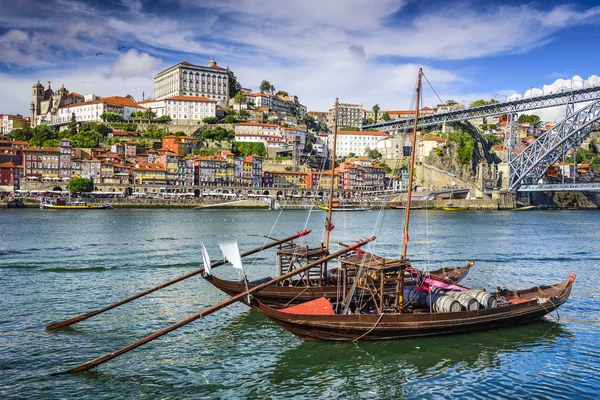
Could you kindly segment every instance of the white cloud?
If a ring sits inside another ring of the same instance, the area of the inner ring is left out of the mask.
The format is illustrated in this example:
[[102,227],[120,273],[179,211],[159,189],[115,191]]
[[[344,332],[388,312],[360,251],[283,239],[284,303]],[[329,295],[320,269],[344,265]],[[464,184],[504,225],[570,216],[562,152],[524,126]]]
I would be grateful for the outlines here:
[[[545,85],[541,88],[533,87],[529,89],[522,95],[518,93],[512,94],[509,98],[509,100],[515,100],[549,94],[598,85],[600,85],[600,76],[596,75],[592,75],[586,79],[584,79],[580,76],[576,75],[569,79],[556,79],[553,83]],[[555,107],[527,112],[527,114],[534,114],[539,116],[543,121],[552,122],[557,122],[565,118],[566,106],[558,106],[560,107]],[[581,107],[581,105],[575,107]]]
[[130,49],[128,52],[120,56],[111,66],[106,75],[108,77],[119,77],[123,78],[140,77],[144,77],[148,78],[158,71],[162,64],[162,60],[153,57],[146,53],[141,53],[134,49]]

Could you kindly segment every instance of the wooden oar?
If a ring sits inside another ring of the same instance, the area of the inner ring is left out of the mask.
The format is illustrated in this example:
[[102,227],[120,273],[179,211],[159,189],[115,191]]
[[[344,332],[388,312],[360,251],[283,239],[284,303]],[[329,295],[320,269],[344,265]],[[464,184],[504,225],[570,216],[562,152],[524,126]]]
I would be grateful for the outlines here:
[[[52,323],[46,326],[47,331],[48,330],[63,328],[84,320],[141,297],[153,292],[171,285],[196,275],[204,271],[204,267],[191,272],[159,285],[136,294],[132,296],[103,308],[98,309],[76,317],[59,322]],[[312,230],[304,230],[286,238],[267,244],[241,254],[241,257],[245,257],[261,251],[290,241],[294,239],[302,237],[309,234]],[[228,260],[222,260],[210,265],[212,269],[225,264]]]
[[51,375],[59,375],[69,373],[83,372],[95,367],[107,361],[127,352],[181,327],[198,319],[213,313],[243,298],[264,288],[303,272],[315,266],[353,250],[361,247],[375,239],[374,236],[368,239],[363,239],[355,244],[349,246],[318,260],[273,279],[225,300],[168,327],[162,329],[133,343],[118,350],[104,355],[98,358],[65,371],[54,373]]

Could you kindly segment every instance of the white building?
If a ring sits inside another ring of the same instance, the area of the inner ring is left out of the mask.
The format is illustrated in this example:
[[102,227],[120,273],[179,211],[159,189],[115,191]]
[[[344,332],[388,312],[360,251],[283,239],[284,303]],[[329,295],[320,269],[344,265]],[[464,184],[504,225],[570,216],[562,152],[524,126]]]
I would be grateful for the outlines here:
[[283,137],[288,144],[293,145],[294,141],[298,138],[300,150],[304,150],[306,139],[306,131],[296,128],[281,128]]
[[417,141],[418,150],[416,155],[419,162],[423,162],[426,157],[428,157],[433,149],[446,145],[446,139],[439,137],[425,137]]
[[186,61],[175,65],[157,74],[154,79],[154,98],[159,100],[177,96],[198,96],[205,97],[218,102],[219,106],[226,107],[229,97],[229,80],[228,69],[218,66],[212,57],[207,66],[194,65]]
[[173,123],[178,124],[183,124],[188,123],[191,121],[200,121],[207,117],[216,117],[216,101],[205,97],[185,96],[175,96],[165,100],[166,108],[166,113],[171,116]]
[[0,133],[10,133],[13,129],[24,128],[29,126],[29,120],[25,118],[19,114],[8,114],[4,115],[0,114]]
[[256,135],[277,136],[281,138],[283,136],[281,132],[281,127],[275,124],[255,123],[250,122],[248,123],[238,123],[234,129],[236,136],[241,135],[246,135],[251,134]]
[[269,94],[257,93],[243,93],[246,97],[246,103],[252,103],[254,104],[253,108],[263,108],[272,109],[272,101],[273,95]]
[[404,146],[411,146],[411,135],[405,134],[398,134],[382,139],[378,140],[376,149],[382,154],[382,159],[390,159],[395,160],[403,158],[403,150]]
[[[353,153],[357,156],[364,156],[367,148],[373,149],[377,149],[377,145],[378,141],[389,136],[387,133],[381,132],[345,131],[338,131],[337,135],[336,156],[342,157],[347,156],[351,153]],[[333,145],[333,133],[328,133],[328,144],[331,152]]]
[[157,118],[166,115],[168,115],[166,107],[166,103],[165,100],[160,100],[148,99],[150,100],[146,100],[138,102],[137,103],[138,105],[145,108],[146,109],[150,109],[155,113]]
[[138,111],[144,111],[145,109],[137,104],[133,99],[119,96],[112,96],[104,98],[81,103],[69,104],[58,109],[51,122],[54,123],[63,123],[70,122],[73,114],[75,115],[77,121],[93,121],[98,122],[102,121],[101,115],[105,112],[112,112],[120,114],[124,119],[128,119]]

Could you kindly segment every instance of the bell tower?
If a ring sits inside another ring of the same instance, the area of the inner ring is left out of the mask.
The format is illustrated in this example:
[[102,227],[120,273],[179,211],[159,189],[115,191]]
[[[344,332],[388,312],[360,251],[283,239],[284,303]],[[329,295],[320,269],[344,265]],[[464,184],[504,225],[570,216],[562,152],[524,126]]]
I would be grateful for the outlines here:
[[44,99],[44,95],[45,91],[43,86],[39,81],[33,85],[32,90],[32,101],[30,107],[30,126],[33,127],[36,125],[36,117],[40,114],[41,103]]

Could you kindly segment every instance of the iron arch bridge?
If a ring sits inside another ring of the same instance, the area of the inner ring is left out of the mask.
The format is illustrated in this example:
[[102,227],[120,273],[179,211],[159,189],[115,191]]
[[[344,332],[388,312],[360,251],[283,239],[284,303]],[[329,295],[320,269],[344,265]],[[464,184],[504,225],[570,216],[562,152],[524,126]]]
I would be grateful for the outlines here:
[[536,182],[545,175],[546,171],[554,164],[569,150],[580,145],[587,135],[598,128],[600,117],[600,101],[596,101],[571,114],[547,131],[511,160],[509,168],[509,190],[516,191],[523,184],[531,184]]

